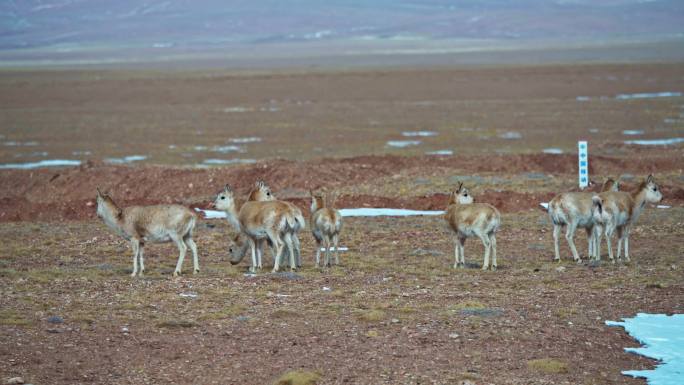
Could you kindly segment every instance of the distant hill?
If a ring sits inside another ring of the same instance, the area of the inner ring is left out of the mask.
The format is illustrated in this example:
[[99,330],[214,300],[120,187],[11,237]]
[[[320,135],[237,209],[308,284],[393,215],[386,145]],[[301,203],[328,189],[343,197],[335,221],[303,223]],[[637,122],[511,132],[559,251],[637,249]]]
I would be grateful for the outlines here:
[[123,0],[5,0],[0,3],[0,49],[42,47],[58,45],[104,45],[165,47],[172,46],[207,46],[231,43],[251,44],[318,40],[361,39],[426,39],[465,38],[470,39],[603,38],[684,34],[684,1],[662,0],[610,0],[606,1],[574,0],[543,1],[539,0],[477,0],[457,1],[435,0],[388,0],[350,1],[280,0],[248,1],[200,0],[157,0],[145,1]]

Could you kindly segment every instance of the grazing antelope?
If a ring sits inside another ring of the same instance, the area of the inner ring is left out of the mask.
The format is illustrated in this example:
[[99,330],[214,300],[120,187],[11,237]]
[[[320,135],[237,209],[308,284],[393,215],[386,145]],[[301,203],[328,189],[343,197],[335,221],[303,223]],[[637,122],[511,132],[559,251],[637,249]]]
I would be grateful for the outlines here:
[[[560,262],[559,242],[560,234],[562,227],[566,226],[566,239],[569,245],[574,259],[577,263],[582,263],[574,243],[574,236],[577,228],[585,228],[588,239],[588,248],[587,255],[590,257],[595,257],[599,250],[594,229],[595,222],[592,214],[592,199],[593,193],[583,192],[566,192],[558,195],[550,201],[547,210],[553,225],[554,251],[555,255],[554,260]],[[603,184],[601,191],[618,191],[618,183],[609,177]]]
[[[240,262],[246,254],[249,245],[246,236],[240,232],[232,239],[233,243],[229,248],[230,260],[231,264],[236,264]],[[276,200],[269,186],[264,181],[257,181],[254,187],[250,192],[248,196],[248,201],[272,201]],[[290,229],[292,234],[293,247],[295,254],[296,267],[301,267],[300,242],[297,234],[301,229],[303,221],[297,223],[296,228]],[[297,218],[303,218],[301,211],[297,206],[289,202],[281,201],[289,206],[293,215]],[[258,251],[258,260],[263,254],[263,243],[269,241],[262,239],[257,243]],[[290,263],[287,249],[285,249],[281,258],[285,257],[288,264]],[[272,244],[270,244],[274,255],[276,255]]]
[[445,218],[451,228],[455,233],[454,239],[455,243],[455,259],[454,268],[461,267],[465,267],[464,248],[466,238],[476,236],[481,240],[484,246],[484,259],[482,270],[487,270],[490,266],[490,250],[492,255],[491,264],[491,270],[496,270],[497,266],[496,247],[496,232],[500,225],[500,215],[497,209],[490,204],[482,203],[473,203],[473,198],[467,189],[463,187],[463,183],[459,183],[458,189],[450,194],[449,202],[446,209]]
[[342,217],[340,212],[331,207],[326,207],[325,198],[322,194],[316,194],[310,190],[311,198],[311,211],[310,224],[312,233],[316,243],[316,254],[315,259],[317,268],[319,266],[320,258],[321,244],[323,243],[325,247],[325,258],[324,267],[331,267],[330,253],[331,242],[334,246],[335,260],[335,264],[339,265],[339,253],[338,246],[339,236],[342,226]]
[[[646,203],[657,203],[661,201],[663,197],[659,187],[655,182],[652,175],[649,175],[639,186],[633,193],[609,191],[593,196],[592,200],[593,206],[592,210],[594,219],[598,225],[604,228],[609,255],[612,262],[615,263],[613,256],[611,244],[611,238],[613,233],[617,232],[617,259],[620,260],[621,250],[621,243],[624,243],[625,257],[625,261],[630,262],[629,251],[629,233],[632,226],[638,219]],[[596,243],[600,244],[602,232],[598,231]]]
[[[263,181],[257,181],[248,198],[249,201],[272,201],[277,199],[267,184]],[[295,254],[296,264],[297,268],[301,267],[301,252],[300,242],[298,237],[298,233],[304,226],[304,220],[297,222],[297,226],[293,229],[292,237]],[[303,215],[301,211],[297,206],[290,202],[285,201],[281,201],[289,206],[293,215],[297,218],[303,218]],[[287,255],[283,256],[287,258]],[[288,264],[289,266],[289,259]]]
[[293,229],[304,227],[304,217],[298,217],[292,214],[288,205],[280,201],[249,201],[244,203],[238,213],[232,189],[227,184],[212,203],[214,207],[225,212],[228,220],[235,228],[246,236],[251,251],[252,263],[249,271],[254,272],[257,267],[261,267],[257,259],[257,242],[263,239],[267,240],[275,247],[274,272],[279,271],[279,263],[283,248],[287,247],[290,258],[290,266],[295,266],[292,236]]
[[109,228],[130,242],[133,253],[133,271],[131,276],[138,274],[142,276],[145,270],[143,252],[145,242],[157,243],[173,241],[179,249],[179,257],[173,275],[179,276],[187,249],[188,247],[193,255],[194,274],[199,272],[198,254],[196,245],[192,238],[192,233],[197,219],[196,214],[186,207],[177,205],[132,206],[120,209],[108,194],[103,194],[97,188],[97,214]]

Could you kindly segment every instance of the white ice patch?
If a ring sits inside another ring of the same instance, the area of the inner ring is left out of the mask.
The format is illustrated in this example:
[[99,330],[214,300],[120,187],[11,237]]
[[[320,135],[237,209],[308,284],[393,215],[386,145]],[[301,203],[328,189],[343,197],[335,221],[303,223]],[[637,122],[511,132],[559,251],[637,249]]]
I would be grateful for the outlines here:
[[675,97],[681,97],[683,93],[679,92],[659,92],[655,93],[645,93],[623,94],[619,94],[614,98],[618,100],[643,99],[652,98]]
[[242,144],[260,142],[263,140],[259,137],[245,137],[241,138],[234,138],[230,139],[231,143]]
[[[338,250],[341,251],[347,251],[349,250],[348,247],[338,247]],[[335,250],[334,249],[333,245],[332,247],[331,245],[331,251]],[[325,251],[325,248],[322,248],[319,250],[324,251]]]
[[[340,209],[339,212],[344,217],[364,217],[387,216],[432,216],[444,214],[444,211],[426,211],[402,209],[382,208],[352,208],[348,209]],[[210,210],[195,208],[196,212],[202,212],[207,219],[219,219],[226,218],[226,213],[222,211]]]
[[236,106],[232,107],[227,107],[223,109],[223,112],[230,113],[237,113],[253,111],[253,109],[248,107],[239,106]]
[[437,136],[438,134],[437,132],[429,131],[409,131],[407,132],[402,132],[402,135],[406,137],[426,137]]
[[212,210],[207,210],[196,208],[195,207],[195,211],[203,213],[204,217],[207,219],[220,219],[227,218],[227,217],[226,213],[222,211]]
[[545,148],[544,150],[543,148],[543,153],[548,154],[563,154],[563,150],[559,148]]
[[605,321],[607,326],[622,326],[628,334],[645,346],[638,348],[624,348],[626,352],[635,353],[659,361],[654,370],[626,370],[621,372],[625,375],[637,378],[646,378],[649,385],[680,385],[684,371],[684,314],[676,314],[669,316],[662,314],[652,314],[638,313],[636,317],[624,319],[623,322]]
[[15,141],[7,141],[3,143],[6,146],[13,146],[11,147],[20,146],[36,146],[40,143],[36,141],[19,142]]
[[250,164],[258,162],[254,159],[245,159],[235,158],[233,159],[206,159],[202,162],[207,165],[219,165],[240,164]]
[[513,140],[522,138],[522,134],[521,134],[518,132],[513,131],[509,131],[502,134],[498,134],[499,138]]
[[444,214],[444,211],[432,211],[412,210],[404,209],[382,208],[348,208],[348,209],[339,209],[340,214],[344,217],[363,217],[386,216],[431,216]]
[[212,147],[211,151],[221,153],[237,152],[241,152],[242,148],[238,146],[232,145],[228,145],[224,146],[218,146]]
[[75,166],[81,165],[81,161],[77,160],[43,160],[38,162],[24,163],[18,163],[0,164],[0,169],[31,169],[45,167]]
[[411,146],[415,146],[421,144],[421,141],[415,140],[406,140],[404,141],[389,141],[387,142],[387,146],[399,148],[403,148]]
[[142,155],[130,155],[132,156],[127,156],[120,158],[107,158],[103,160],[107,163],[114,164],[120,164],[131,163],[137,161],[141,161],[146,159],[149,157]]
[[623,130],[622,133],[624,135],[633,136],[638,135],[642,135],[644,134],[644,130]]
[[453,155],[453,151],[451,150],[438,150],[436,151],[432,151],[426,152],[427,155],[431,155],[446,156]]
[[677,138],[662,139],[642,140],[629,140],[624,142],[625,144],[646,145],[669,145],[676,144],[684,142],[684,138],[679,137]]

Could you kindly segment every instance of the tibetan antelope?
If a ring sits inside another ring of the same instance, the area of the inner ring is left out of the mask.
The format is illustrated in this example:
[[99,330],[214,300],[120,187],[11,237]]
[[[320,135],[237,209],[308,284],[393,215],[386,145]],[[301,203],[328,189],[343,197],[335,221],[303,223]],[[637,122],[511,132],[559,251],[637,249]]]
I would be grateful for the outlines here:
[[103,194],[97,188],[97,214],[109,228],[130,242],[133,253],[133,271],[131,276],[138,274],[142,276],[145,270],[143,252],[145,242],[157,243],[173,241],[179,249],[179,257],[173,275],[177,277],[180,273],[187,249],[189,247],[193,255],[194,274],[199,272],[198,254],[196,245],[192,238],[192,233],[197,219],[196,214],[186,207],[177,205],[130,206],[122,209],[118,207],[109,195]]
[[[617,232],[617,259],[620,260],[621,250],[621,243],[624,243],[625,261],[629,262],[629,233],[632,226],[638,219],[646,203],[659,203],[663,197],[660,188],[655,182],[652,175],[649,175],[633,193],[614,191],[603,192],[592,197],[593,209],[593,218],[605,233],[610,260],[614,263],[611,241],[612,234]],[[596,245],[600,245],[602,235],[600,230],[597,235]]]
[[[233,243],[229,248],[230,260],[231,264],[238,264],[246,255],[249,244],[246,236],[242,233],[238,233],[233,239]],[[248,201],[272,201],[276,200],[269,186],[264,181],[257,181],[254,187],[250,192],[248,196]],[[297,226],[291,230],[292,234],[293,247],[295,254],[295,260],[297,268],[301,267],[300,242],[298,238],[298,232],[301,230],[302,222],[297,221]],[[263,255],[263,243],[266,242],[271,246],[274,257],[275,255],[272,244],[266,239],[262,239],[257,243],[258,251],[258,260]],[[301,211],[297,206],[289,202],[280,201],[290,206],[293,215],[297,218],[303,218]],[[285,257],[288,267],[290,262],[287,249],[285,249],[281,258]]]
[[487,270],[490,266],[490,250],[491,252],[491,270],[497,270],[497,252],[496,233],[501,223],[499,211],[490,204],[482,203],[473,203],[473,198],[461,182],[458,189],[452,192],[446,209],[445,218],[454,234],[455,250],[454,248],[455,259],[454,268],[465,267],[464,248],[466,238],[476,236],[481,240],[484,246],[484,259],[482,270]]
[[321,244],[325,245],[325,258],[324,267],[331,267],[330,253],[331,243],[334,247],[335,259],[335,264],[339,265],[339,253],[338,246],[339,236],[342,226],[342,217],[339,211],[335,210],[330,203],[331,207],[327,207],[325,201],[325,196],[319,193],[317,194],[310,190],[311,198],[311,210],[310,225],[313,236],[316,242],[316,253],[315,258],[316,266],[319,267],[320,258]]
[[[574,243],[574,236],[577,228],[585,228],[588,239],[588,248],[587,255],[590,257],[595,257],[599,250],[594,229],[595,222],[592,214],[592,199],[593,193],[585,192],[566,192],[558,195],[549,202],[547,211],[553,225],[554,250],[555,254],[554,260],[560,262],[559,241],[561,229],[566,225],[566,232],[565,236],[571,250],[574,260],[578,263],[582,263]],[[609,191],[618,191],[618,183],[609,177],[604,183],[601,189],[602,192]]]
[[268,240],[273,246],[275,250],[274,265],[273,272],[278,271],[280,258],[284,248],[287,247],[290,258],[290,267],[295,266],[292,236],[292,229],[304,227],[304,218],[292,215],[288,205],[280,201],[249,201],[244,203],[238,212],[232,189],[227,184],[212,203],[214,207],[225,212],[228,220],[238,232],[246,234],[251,253],[252,263],[249,271],[254,272],[257,267],[261,267],[257,260],[257,242],[263,239]]

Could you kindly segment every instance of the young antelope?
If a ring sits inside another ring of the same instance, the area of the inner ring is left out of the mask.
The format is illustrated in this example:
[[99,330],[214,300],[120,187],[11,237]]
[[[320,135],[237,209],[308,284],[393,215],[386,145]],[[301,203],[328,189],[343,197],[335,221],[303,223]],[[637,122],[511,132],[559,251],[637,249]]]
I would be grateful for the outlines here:
[[[629,233],[632,226],[638,219],[646,204],[647,203],[657,203],[661,201],[663,197],[662,193],[659,187],[655,182],[652,175],[649,175],[639,186],[633,193],[612,191],[600,193],[592,198],[593,205],[592,209],[593,217],[597,224],[604,229],[610,260],[615,263],[613,256],[611,244],[611,238],[614,233],[617,233],[617,259],[620,260],[621,250],[621,243],[624,243],[625,259],[628,263],[630,261],[629,252]],[[601,230],[597,235],[597,245],[600,244],[601,236]]]
[[482,203],[473,203],[473,197],[460,182],[458,189],[451,193],[445,215],[445,218],[454,234],[455,250],[454,248],[455,259],[454,268],[465,267],[464,248],[466,238],[476,236],[481,240],[484,246],[484,259],[482,270],[490,269],[490,252],[491,254],[491,270],[497,270],[497,258],[496,233],[501,223],[499,211],[490,204]]
[[325,245],[325,258],[324,267],[331,267],[330,253],[331,244],[334,246],[335,264],[339,265],[339,252],[338,248],[339,234],[342,228],[342,216],[338,211],[331,207],[326,207],[324,194],[316,194],[310,190],[311,198],[311,211],[310,224],[312,233],[316,243],[316,249],[315,262],[318,268],[320,260],[321,243]]

